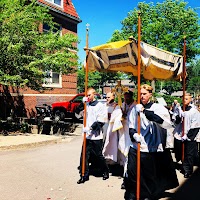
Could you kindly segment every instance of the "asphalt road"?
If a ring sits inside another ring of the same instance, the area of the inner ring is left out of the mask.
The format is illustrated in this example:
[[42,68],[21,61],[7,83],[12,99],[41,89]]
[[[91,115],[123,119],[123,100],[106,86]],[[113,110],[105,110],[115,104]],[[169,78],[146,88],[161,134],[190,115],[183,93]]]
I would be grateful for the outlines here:
[[119,177],[111,176],[109,180],[103,181],[101,177],[97,177],[91,176],[89,181],[84,184],[79,185],[76,183],[79,178],[77,167],[79,164],[79,159],[82,141],[82,136],[78,136],[68,143],[61,143],[44,146],[31,149],[11,151],[4,151],[0,152],[0,200],[9,200],[13,199],[18,200],[46,200],[49,198],[52,200],[63,200],[67,199],[74,200],[102,200],[111,199],[116,200],[123,199],[123,195],[124,191],[119,188],[123,180]]
[[[82,136],[76,136],[69,142],[59,143],[35,148],[11,151],[1,151],[0,154],[0,200],[9,200],[13,199],[18,200],[73,200],[123,200],[124,190],[119,189],[123,179],[119,176],[111,176],[108,180],[104,181],[99,177],[90,176],[90,180],[80,185],[76,183],[79,178],[77,167],[79,164],[79,159],[82,141]],[[192,181],[186,189],[180,190],[181,194],[192,187],[200,184]],[[179,196],[172,199],[184,199],[195,200],[200,199],[197,192],[197,197],[189,198],[186,196],[183,198]],[[180,184],[181,186],[185,180],[182,175],[177,171]],[[168,192],[169,195],[176,191],[174,190]]]

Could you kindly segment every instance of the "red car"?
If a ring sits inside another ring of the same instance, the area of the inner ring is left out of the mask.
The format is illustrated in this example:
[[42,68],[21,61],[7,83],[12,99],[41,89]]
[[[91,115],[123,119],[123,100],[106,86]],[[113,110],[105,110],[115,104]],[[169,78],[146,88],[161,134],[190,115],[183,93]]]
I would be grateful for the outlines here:
[[[56,102],[52,104],[52,108],[54,117],[58,120],[64,120],[65,118],[69,118],[76,119],[75,114],[75,109],[79,106],[82,101],[82,100],[85,95],[85,93],[80,93],[73,97],[70,101],[60,102]],[[96,94],[96,98],[99,99],[101,99],[101,96],[98,94]]]

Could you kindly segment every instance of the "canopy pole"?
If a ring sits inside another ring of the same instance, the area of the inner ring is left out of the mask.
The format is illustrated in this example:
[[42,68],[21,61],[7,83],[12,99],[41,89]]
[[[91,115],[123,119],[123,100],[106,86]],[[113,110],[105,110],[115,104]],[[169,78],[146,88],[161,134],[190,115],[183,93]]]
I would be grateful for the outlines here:
[[[182,81],[183,92],[183,96],[182,100],[183,104],[183,111],[185,111],[185,106],[184,102],[185,98],[186,84],[186,36],[184,36],[184,40],[183,53],[183,75],[182,79],[183,83]],[[182,143],[182,162],[184,159],[184,143]],[[182,137],[184,134],[184,128],[185,130],[184,123],[184,118],[183,116],[182,131]]]
[[[89,30],[89,25],[87,22],[86,27],[86,47],[84,49],[86,52],[86,59],[85,76],[85,96],[87,96],[88,80],[88,64],[87,60],[88,52],[88,46]],[[84,132],[83,137],[82,154],[82,176],[86,175],[85,174],[85,165],[86,149],[86,132]],[[86,119],[87,113],[86,115],[87,110],[85,109],[87,109],[86,102],[84,104],[84,111],[83,122],[83,126],[86,127]]]
[[[141,13],[142,12],[138,11],[138,75],[137,73],[138,81],[137,79],[138,85],[137,102],[139,105],[140,103],[140,85],[141,79],[140,81],[141,67],[141,50],[140,45],[141,37],[140,33],[141,35],[141,20],[140,15],[141,17]],[[136,192],[136,196],[137,200],[141,199],[140,198],[140,143],[138,143],[137,146],[137,179]],[[138,114],[138,134],[140,134],[140,114]]]

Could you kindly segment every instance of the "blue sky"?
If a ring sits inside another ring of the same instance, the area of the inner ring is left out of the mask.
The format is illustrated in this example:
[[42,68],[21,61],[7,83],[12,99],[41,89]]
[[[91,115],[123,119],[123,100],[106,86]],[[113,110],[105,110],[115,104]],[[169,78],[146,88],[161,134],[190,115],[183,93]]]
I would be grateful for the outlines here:
[[[143,0],[137,1],[139,0],[103,0],[99,1],[95,0],[72,0],[73,3],[82,21],[78,26],[78,35],[80,42],[78,46],[79,50],[78,54],[81,62],[83,62],[85,58],[85,52],[83,49],[86,45],[86,23],[90,24],[89,31],[89,47],[100,45],[106,43],[111,37],[114,30],[121,30],[121,23],[120,23],[123,19],[127,17],[128,12],[132,10],[137,7],[138,2],[143,2]],[[200,0],[185,0],[191,8],[198,7],[198,13],[200,18]],[[154,2],[155,5],[158,2],[162,3],[164,0],[146,0],[145,3]]]

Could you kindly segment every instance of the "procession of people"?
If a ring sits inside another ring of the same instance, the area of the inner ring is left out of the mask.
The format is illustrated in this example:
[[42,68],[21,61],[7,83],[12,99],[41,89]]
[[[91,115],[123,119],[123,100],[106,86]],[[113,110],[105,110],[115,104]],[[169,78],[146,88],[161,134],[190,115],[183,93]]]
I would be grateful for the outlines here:
[[[80,158],[80,164],[79,168],[80,178],[77,183],[81,184],[89,180],[90,170],[90,164],[97,162],[95,166],[102,172],[103,181],[109,179],[109,166],[117,164],[123,166],[123,180],[121,189],[125,189],[124,200],[137,200],[136,189],[138,183],[137,174],[137,151],[140,151],[140,199],[159,199],[166,190],[175,188],[179,185],[174,162],[181,164],[181,168],[184,178],[188,178],[192,175],[194,165],[199,165],[200,119],[200,112],[196,107],[191,105],[191,95],[187,93],[183,102],[184,106],[182,108],[176,99],[173,103],[173,107],[170,111],[164,106],[158,103],[152,102],[153,88],[149,85],[145,84],[140,86],[140,103],[136,103],[133,97],[133,91],[118,84],[114,90],[109,91],[106,95],[106,101],[102,102],[95,99],[95,91],[92,87],[87,90],[87,95],[83,99],[83,103],[77,110],[77,114],[81,113],[86,103],[86,124],[83,125],[83,134],[86,134],[86,143],[85,156],[83,145]],[[172,157],[172,153],[175,153],[175,162]],[[83,160],[83,154],[85,157]]]

